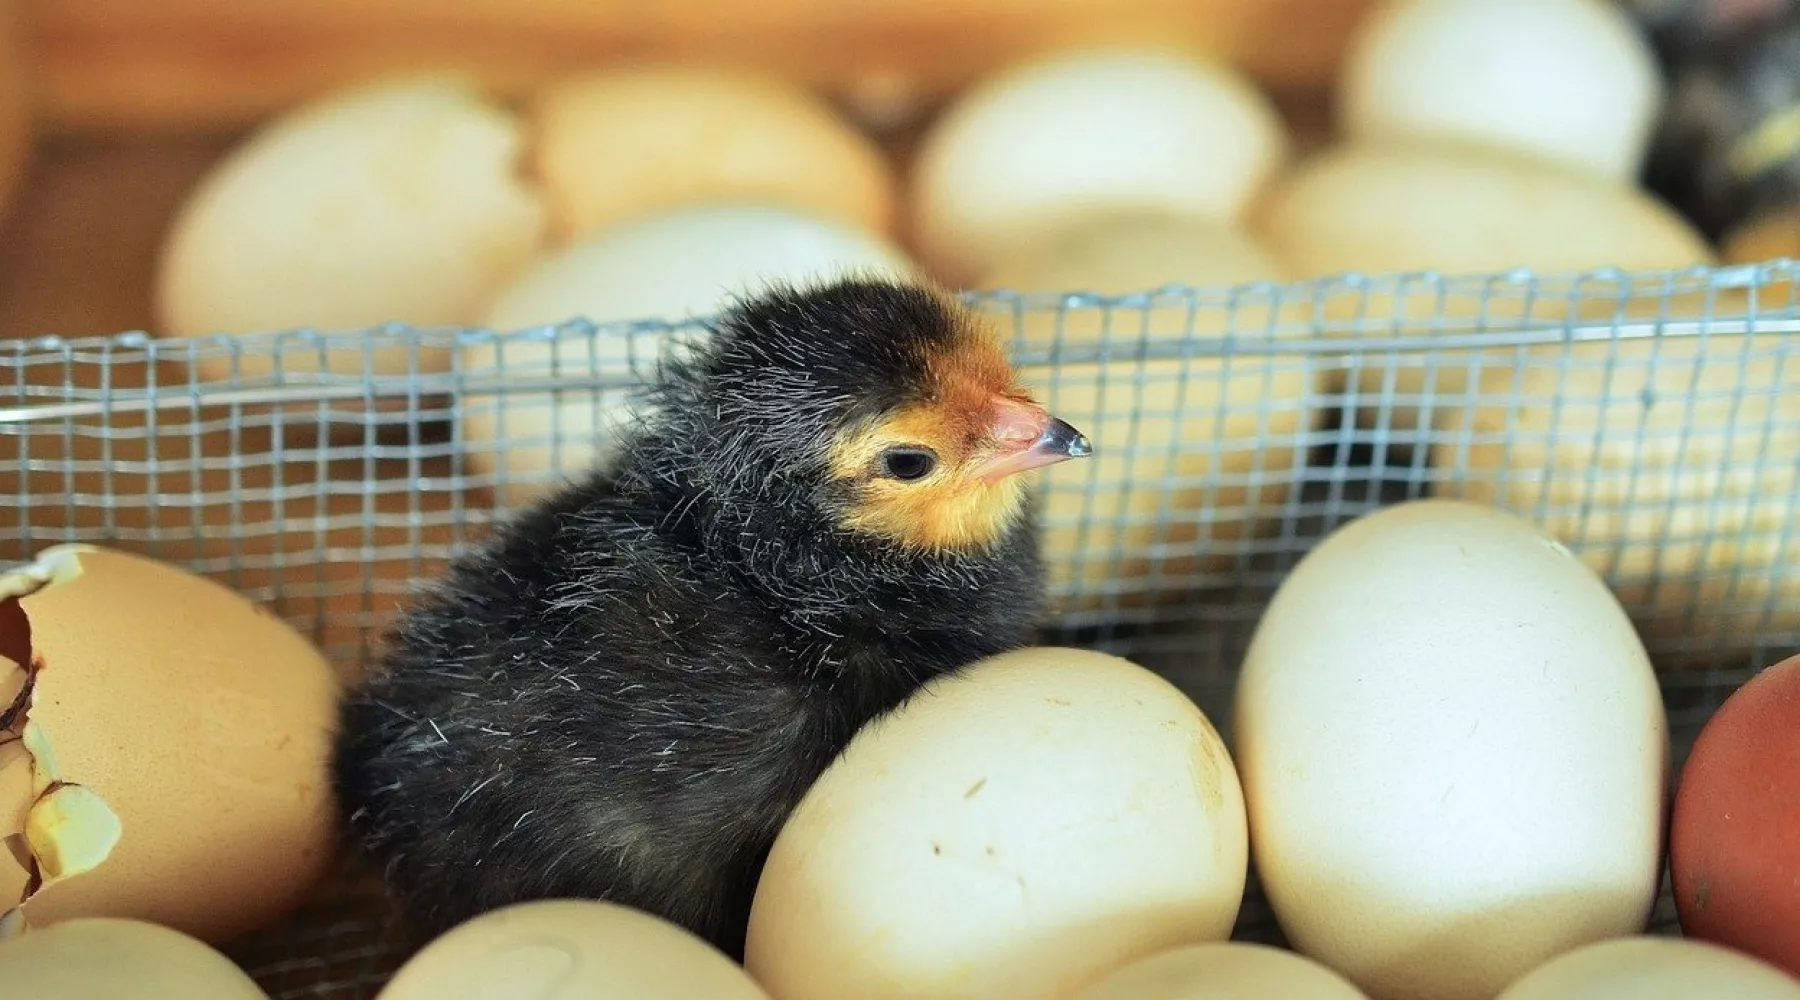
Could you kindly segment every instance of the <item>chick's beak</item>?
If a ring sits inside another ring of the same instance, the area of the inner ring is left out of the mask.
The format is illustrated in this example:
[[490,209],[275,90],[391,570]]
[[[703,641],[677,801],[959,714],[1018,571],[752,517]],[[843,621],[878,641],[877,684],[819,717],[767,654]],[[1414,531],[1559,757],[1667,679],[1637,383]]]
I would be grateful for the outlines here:
[[1004,398],[996,403],[996,417],[992,436],[996,444],[995,452],[978,462],[975,472],[980,479],[991,484],[1012,475],[1091,455],[1092,445],[1079,430],[1036,405]]

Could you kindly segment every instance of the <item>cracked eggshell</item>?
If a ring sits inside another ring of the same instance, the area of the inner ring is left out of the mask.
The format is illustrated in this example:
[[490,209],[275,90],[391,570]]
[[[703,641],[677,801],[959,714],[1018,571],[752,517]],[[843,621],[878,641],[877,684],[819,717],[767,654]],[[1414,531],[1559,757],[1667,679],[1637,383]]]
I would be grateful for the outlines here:
[[377,1000],[545,1000],[552,997],[588,1000],[768,1000],[768,995],[729,958],[683,928],[647,913],[610,902],[583,900],[541,900],[506,906],[467,921],[431,942],[396,972]]
[[129,997],[141,1000],[267,1000],[267,996],[248,975],[226,957],[199,940],[169,928],[147,922],[112,918],[76,919],[0,942],[0,993],[21,1000],[94,1000]]
[[[330,95],[274,121],[225,158],[196,188],[181,209],[162,250],[155,294],[162,335],[178,337],[273,332],[304,328],[347,333],[390,323],[434,326],[471,324],[487,296],[524,266],[542,242],[547,216],[538,196],[517,173],[525,142],[520,122],[460,78],[431,76],[377,81]],[[324,367],[339,374],[431,372],[449,368],[449,348],[384,346],[368,362],[358,343],[330,350]],[[319,370],[321,350],[296,344],[283,350],[282,369],[287,375]],[[210,354],[200,360],[201,377],[220,380],[232,374],[232,358]],[[272,358],[246,354],[238,372],[253,379],[273,372]]]
[[1074,649],[1034,648],[1005,653],[933,682],[895,711],[864,728],[807,794],[778,837],[760,878],[749,927],[745,967],[774,995],[786,1000],[933,998],[937,1000],[1053,1000],[1126,963],[1177,945],[1226,939],[1239,912],[1246,879],[1247,831],[1238,779],[1221,737],[1190,699],[1158,675],[1114,656]]
[[[0,913],[23,898],[28,884],[28,871],[12,851],[2,848],[6,838],[24,831],[27,817],[34,800],[31,761],[21,742],[13,740],[0,745]],[[10,702],[10,693],[0,686],[0,706]],[[0,741],[10,738],[0,734]]]
[[[41,553],[33,566],[48,569],[49,583],[36,590],[28,569],[0,579],[0,591],[27,592],[17,603],[29,625],[29,650],[36,667],[25,722],[32,818],[41,844],[40,867],[59,856],[79,872],[43,885],[21,908],[34,929],[81,917],[122,917],[153,921],[216,944],[265,925],[301,904],[335,858],[334,814],[326,772],[339,683],[324,657],[288,625],[223,586],[150,559],[90,546],[60,546]],[[17,756],[0,769],[0,819],[22,827]],[[117,842],[106,851],[103,822],[109,813],[118,822]],[[85,790],[71,797],[46,796],[54,781]],[[7,617],[7,646],[17,646],[17,620]]]

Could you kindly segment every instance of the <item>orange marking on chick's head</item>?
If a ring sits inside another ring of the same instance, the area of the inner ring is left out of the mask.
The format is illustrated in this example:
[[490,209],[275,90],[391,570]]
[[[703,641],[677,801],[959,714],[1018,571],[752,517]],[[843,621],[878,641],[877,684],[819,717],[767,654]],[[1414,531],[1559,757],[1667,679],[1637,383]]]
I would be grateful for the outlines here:
[[[1016,384],[1013,370],[996,343],[972,324],[950,348],[935,351],[926,358],[927,397],[841,437],[830,460],[835,477],[851,483],[855,498],[844,513],[845,526],[922,550],[966,550],[986,548],[1001,539],[1022,511],[1026,485],[1016,476],[985,483],[973,470],[977,462],[991,453],[1009,407],[1030,399]],[[932,472],[917,479],[899,480],[883,472],[884,453],[893,448],[925,449],[936,458]]]

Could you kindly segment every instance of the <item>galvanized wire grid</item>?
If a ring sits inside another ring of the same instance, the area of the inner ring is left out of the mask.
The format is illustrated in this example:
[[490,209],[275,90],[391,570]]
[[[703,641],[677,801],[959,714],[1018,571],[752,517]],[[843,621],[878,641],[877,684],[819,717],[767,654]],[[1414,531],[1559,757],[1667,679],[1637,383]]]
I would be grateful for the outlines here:
[[[1094,458],[1053,468],[1042,480],[1055,613],[1043,640],[1108,649],[1162,671],[1183,686],[1229,734],[1230,685],[1251,630],[1281,576],[1326,532],[1380,505],[1415,496],[1458,496],[1504,505],[1543,526],[1602,574],[1634,616],[1663,678],[1680,761],[1700,724],[1736,684],[1800,644],[1800,265],[1632,274],[1606,270],[1568,277],[1407,275],[1104,296],[986,293],[969,299],[1006,336],[1027,383],[1097,444]],[[662,346],[706,333],[703,321],[579,324],[509,333],[395,328],[339,334],[299,331],[243,338],[39,340],[0,344],[0,470],[0,558],[17,559],[54,542],[89,541],[140,552],[210,575],[274,609],[314,638],[350,677],[373,659],[384,623],[415,584],[561,476],[604,458],[607,436]],[[367,877],[346,872],[311,909],[233,950],[278,999],[371,997],[400,956],[384,937],[380,894]],[[1253,886],[1239,936],[1274,941],[1279,933]],[[1674,928],[1665,895],[1656,926]]]

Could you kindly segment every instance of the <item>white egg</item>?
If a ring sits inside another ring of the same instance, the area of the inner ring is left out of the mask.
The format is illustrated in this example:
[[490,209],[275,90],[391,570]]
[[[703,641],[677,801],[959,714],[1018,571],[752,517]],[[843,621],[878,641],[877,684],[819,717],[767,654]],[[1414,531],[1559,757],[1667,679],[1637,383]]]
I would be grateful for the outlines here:
[[1053,237],[1070,225],[1123,211],[1164,211],[1232,221],[1285,158],[1289,144],[1285,126],[1265,96],[1233,69],[1170,51],[1121,48],[1077,52],[1035,60],[978,83],[942,114],[923,141],[912,179],[913,226],[926,261],[952,283],[973,280],[1011,249]]
[[[1800,633],[1800,544],[1800,462],[1800,367],[1791,358],[1793,337],[1770,325],[1756,337],[1716,330],[1703,337],[1637,338],[1543,347],[1522,366],[1517,355],[1488,366],[1462,396],[1443,399],[1434,416],[1439,431],[1429,448],[1434,493],[1530,512],[1540,529],[1577,549],[1582,559],[1604,575],[1649,642],[1682,653],[1659,659],[1660,669],[1742,669],[1768,635]],[[1703,292],[1667,297],[1645,296],[1621,312],[1638,322],[1713,320],[1756,313],[1744,292]],[[1786,309],[1768,301],[1763,319]]]
[[[1353,272],[1378,275],[1431,269],[1447,275],[1486,275],[1522,267],[1550,275],[1608,267],[1632,271],[1677,268],[1710,263],[1715,255],[1703,236],[1671,207],[1639,189],[1617,185],[1518,153],[1451,139],[1414,138],[1343,143],[1315,154],[1281,179],[1258,209],[1255,230],[1303,279]],[[1363,306],[1369,316],[1388,316],[1380,302]],[[1556,316],[1567,312],[1567,303],[1558,301]]]
[[1215,942],[1176,948],[1124,966],[1076,994],[1073,1000],[1369,1000],[1363,993],[1331,969],[1295,953],[1265,945],[1237,942]]
[[891,167],[873,141],[853,128],[819,94],[787,80],[715,67],[654,65],[612,66],[559,79],[536,95],[530,106],[535,138],[532,163],[552,208],[558,235],[566,237],[688,204],[725,198],[781,204],[880,233],[889,229],[896,206]]
[[1771,965],[1740,952],[1702,941],[1665,937],[1631,936],[1599,942],[1569,951],[1540,966],[1508,986],[1497,1000],[1681,1000],[1707,998],[1738,1000],[1800,1000],[1800,981]]
[[152,922],[120,918],[80,918],[33,930],[0,941],[0,994],[12,1000],[91,1000],[130,997],[146,1000],[267,1000],[267,996],[243,970],[209,945],[189,935]]
[[500,332],[579,319],[599,324],[638,319],[682,320],[711,315],[734,297],[782,282],[821,280],[857,272],[909,276],[913,268],[901,251],[880,235],[795,209],[770,204],[716,201],[671,210],[594,232],[590,237],[540,260],[492,299],[481,322]]
[[1058,1000],[1112,968],[1174,946],[1227,938],[1240,906],[1246,876],[1247,842],[1240,788],[1224,743],[1198,708],[1169,682],[1127,661],[1088,650],[1026,649],[994,657],[938,681],[862,731],[808,793],[781,832],[763,870],[750,921],[745,967],[777,1000],[902,1000]]
[[615,903],[582,899],[540,899],[496,908],[454,927],[408,959],[379,994],[377,1000],[733,1000],[769,1000],[738,964],[695,935],[663,918]]
[[[163,335],[182,336],[295,330],[349,331],[391,323],[431,326],[470,324],[492,291],[514,276],[541,244],[546,214],[536,194],[516,176],[523,138],[516,119],[459,79],[430,77],[377,82],[332,95],[274,120],[231,154],[201,181],[182,208],[162,250],[156,294]],[[397,346],[377,352],[371,368],[382,375],[448,368],[450,351]],[[358,375],[368,365],[362,348],[348,346],[328,354],[323,368]],[[287,374],[320,369],[319,350],[286,352],[280,363]],[[268,357],[246,356],[238,373],[253,377],[273,370]],[[204,378],[230,376],[231,358],[203,363]]]
[[1346,54],[1338,104],[1341,129],[1350,137],[1443,136],[1494,144],[1547,159],[1566,167],[1628,183],[1635,179],[1662,101],[1661,76],[1652,49],[1626,11],[1608,0],[1390,0],[1367,17]]
[[[1397,295],[1392,284],[1339,292],[1319,300],[1322,313],[1361,335],[1419,335],[1566,322],[1573,311],[1598,321],[1611,318],[1624,294],[1621,283],[1588,278],[1580,301],[1547,289],[1538,295],[1529,274],[1514,281],[1501,273],[1527,268],[1541,279],[1609,267],[1633,273],[1711,264],[1714,254],[1702,235],[1673,209],[1645,192],[1514,152],[1455,140],[1414,138],[1346,143],[1321,152],[1285,175],[1259,206],[1255,233],[1302,279],[1356,272],[1387,278],[1409,272],[1435,271],[1449,280],[1440,286],[1413,280]],[[1362,400],[1358,419],[1367,426],[1382,418],[1379,407],[1387,404],[1386,427],[1407,432],[1419,426],[1423,400],[1441,405],[1459,399],[1479,363],[1503,376],[1520,355],[1512,348],[1497,348],[1477,360],[1470,349],[1440,351],[1427,365],[1368,363],[1351,375]]]
[[1561,546],[1510,513],[1465,503],[1429,499],[1393,506],[1343,525],[1311,551],[1282,584],[1257,628],[1240,677],[1235,717],[1236,756],[1244,784],[1256,866],[1279,923],[1297,950],[1340,971],[1369,994],[1389,1000],[1488,1000],[1521,974],[1564,950],[1644,929],[1659,885],[1669,729],[1656,676],[1631,623],[1599,577]]
[[[481,325],[501,333],[584,320],[599,325],[645,320],[679,324],[715,315],[735,298],[781,283],[805,285],[853,274],[908,279],[916,273],[902,251],[880,236],[782,206],[718,201],[672,210],[591,232],[579,242],[539,261],[491,302]],[[522,392],[466,400],[462,428],[473,473],[500,477],[500,495],[509,505],[523,502],[603,457],[605,442],[631,414],[623,391],[578,389],[558,393]],[[609,330],[587,335],[472,343],[463,351],[462,368],[472,377],[546,378],[647,376],[657,358],[692,343],[698,329],[683,329],[673,341],[659,330],[625,335]]]

